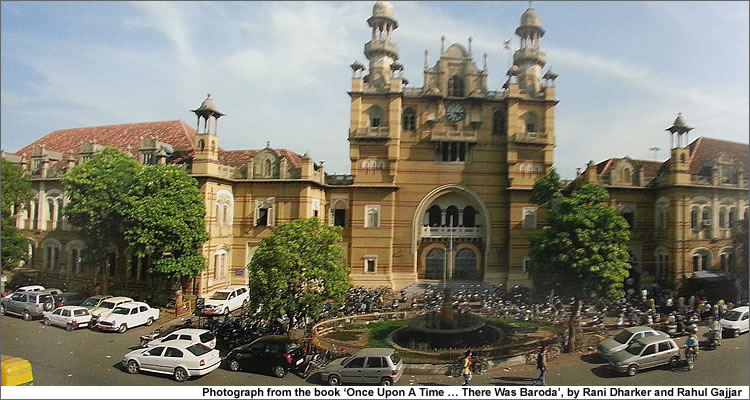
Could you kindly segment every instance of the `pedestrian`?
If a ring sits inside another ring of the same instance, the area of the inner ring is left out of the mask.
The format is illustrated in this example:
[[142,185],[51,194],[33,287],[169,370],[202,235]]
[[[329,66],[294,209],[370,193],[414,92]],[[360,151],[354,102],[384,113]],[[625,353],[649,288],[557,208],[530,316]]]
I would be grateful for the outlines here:
[[471,382],[472,374],[472,353],[470,349],[465,353],[465,357],[463,360],[463,367],[462,372],[465,382],[462,386],[469,386]]
[[539,385],[546,386],[546,373],[547,367],[546,350],[546,346],[542,345],[542,346],[537,347],[538,352],[537,359],[537,369],[541,371],[539,377],[533,380],[534,385]]

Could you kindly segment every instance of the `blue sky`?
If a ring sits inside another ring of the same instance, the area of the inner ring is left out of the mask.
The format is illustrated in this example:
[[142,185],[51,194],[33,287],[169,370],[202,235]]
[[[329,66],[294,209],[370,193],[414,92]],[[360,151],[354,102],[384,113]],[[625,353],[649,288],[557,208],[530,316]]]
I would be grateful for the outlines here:
[[[328,173],[349,173],[348,147],[350,64],[356,59],[366,63],[362,48],[371,35],[367,22],[373,2],[0,2],[0,104],[2,149],[13,152],[53,130],[86,126],[182,119],[192,126],[195,117],[188,110],[197,107],[208,92],[226,115],[220,122],[220,145],[227,149],[263,148],[268,140],[271,146],[309,154],[316,160],[325,160]],[[555,163],[563,177],[570,178],[591,159],[597,162],[610,157],[655,158],[649,147],[659,147],[658,160],[666,159],[669,140],[665,131],[679,111],[696,128],[690,137],[706,136],[747,143],[749,128],[748,2],[585,2],[534,2],[546,33],[540,44],[547,53],[547,65],[560,75],[557,81],[556,138]],[[457,41],[465,46],[470,35],[475,59],[481,68],[483,52],[489,55],[489,89],[499,89],[507,77],[508,55],[501,42],[512,37],[514,49],[519,46],[514,31],[528,2],[393,2],[400,28],[393,33],[411,87],[421,87],[425,48],[429,50],[431,66],[436,60],[442,35],[446,35],[446,46]]]

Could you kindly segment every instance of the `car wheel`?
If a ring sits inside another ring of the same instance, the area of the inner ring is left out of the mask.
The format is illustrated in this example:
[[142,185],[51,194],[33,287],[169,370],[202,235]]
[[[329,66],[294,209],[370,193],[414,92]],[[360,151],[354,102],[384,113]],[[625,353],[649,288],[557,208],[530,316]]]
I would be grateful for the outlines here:
[[229,315],[230,313],[229,309],[228,307],[224,309],[224,315]]
[[66,326],[66,330],[69,332],[73,331],[75,328],[75,327],[72,323],[68,323]]
[[670,363],[669,364],[670,368],[677,368],[679,364],[680,358],[677,356],[675,356],[670,359]]
[[180,367],[179,367],[174,370],[174,379],[178,382],[183,382],[187,380],[188,376],[187,372],[184,368]]
[[127,372],[131,374],[137,374],[139,371],[139,367],[138,363],[134,360],[130,360],[127,364]]
[[43,323],[45,324],[43,325],[50,326],[51,324],[51,322],[49,318],[44,318]]
[[335,375],[330,375],[328,379],[328,384],[331,386],[337,386],[340,384],[340,380],[339,376]]
[[287,371],[286,370],[283,366],[278,365],[273,368],[273,375],[278,378],[282,378],[286,375]]
[[236,372],[240,370],[240,365],[237,359],[230,359],[228,365],[230,370],[234,372]]
[[149,317],[145,324],[147,326],[151,326],[153,324],[154,320],[152,317]]
[[127,328],[126,324],[121,324],[117,331],[117,332],[121,334],[125,332],[126,332]]
[[638,366],[636,365],[631,365],[630,367],[629,365],[627,372],[628,376],[635,376],[638,372]]
[[32,318],[31,314],[27,311],[24,311],[22,315],[24,321],[30,321]]
[[383,378],[382,378],[380,383],[382,387],[383,386],[392,386],[393,384],[393,380],[389,377],[385,377]]

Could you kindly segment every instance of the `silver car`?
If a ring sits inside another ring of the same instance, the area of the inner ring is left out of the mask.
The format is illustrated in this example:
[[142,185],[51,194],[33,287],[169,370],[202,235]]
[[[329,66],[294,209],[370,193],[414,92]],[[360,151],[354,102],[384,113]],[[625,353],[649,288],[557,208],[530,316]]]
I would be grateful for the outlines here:
[[361,350],[352,356],[332,361],[322,372],[322,379],[333,387],[342,383],[361,383],[388,386],[392,385],[400,379],[404,370],[404,364],[398,352],[390,348],[369,348]]
[[630,376],[634,376],[642,369],[650,368],[664,365],[668,365],[673,368],[678,366],[680,359],[680,348],[669,336],[661,335],[656,335],[635,340],[627,348],[616,353],[610,358],[609,365],[613,370],[622,373],[626,373]]
[[664,333],[647,326],[628,327],[612,338],[607,339],[601,342],[597,346],[597,351],[598,355],[607,360],[614,354],[619,351],[626,349],[634,341],[642,338],[659,335],[668,336]]

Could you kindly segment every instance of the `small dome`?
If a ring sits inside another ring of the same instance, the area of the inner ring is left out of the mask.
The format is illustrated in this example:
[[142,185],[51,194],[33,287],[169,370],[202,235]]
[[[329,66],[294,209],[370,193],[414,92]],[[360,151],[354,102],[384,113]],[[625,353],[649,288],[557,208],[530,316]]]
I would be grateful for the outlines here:
[[541,19],[537,11],[533,8],[529,8],[522,14],[521,19],[521,26],[528,26],[541,27]]
[[390,67],[393,71],[401,70],[405,69],[404,68],[402,64],[398,62],[393,62]]
[[356,60],[351,64],[351,68],[355,71],[364,69],[364,65],[358,60]]
[[694,128],[687,125],[683,118],[681,113],[679,113],[675,120],[672,126],[665,130],[675,133],[687,133]]
[[675,127],[679,127],[684,128],[682,127],[687,127],[687,125],[684,120],[681,113],[678,113],[678,115],[675,120],[673,124]]
[[372,13],[374,17],[383,17],[394,18],[394,9],[391,3],[387,1],[378,1],[374,4]]
[[217,108],[213,100],[213,99],[210,98],[210,94],[208,94],[206,100],[205,98],[198,109],[202,110],[206,110],[217,111]]

